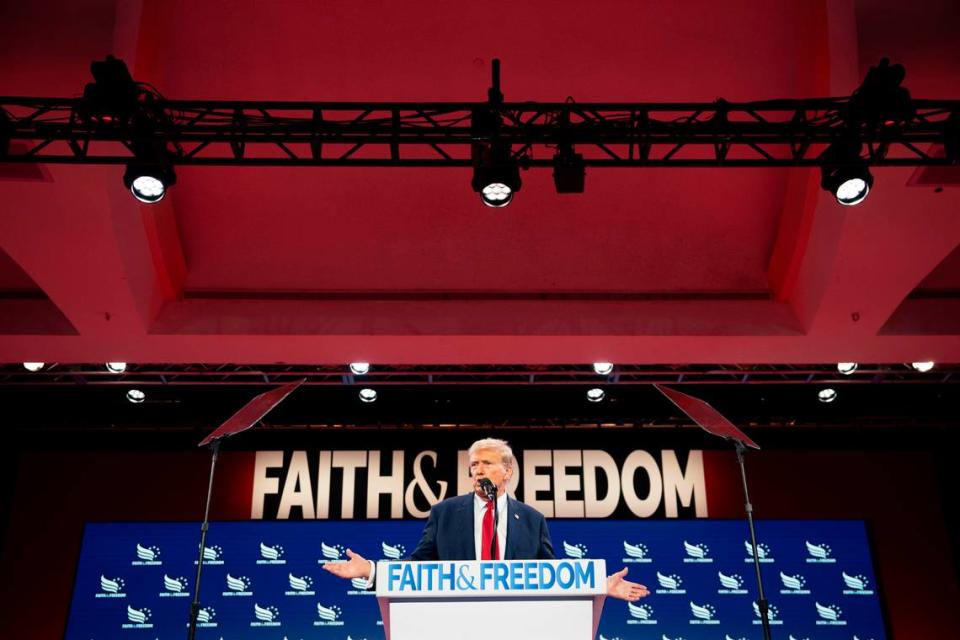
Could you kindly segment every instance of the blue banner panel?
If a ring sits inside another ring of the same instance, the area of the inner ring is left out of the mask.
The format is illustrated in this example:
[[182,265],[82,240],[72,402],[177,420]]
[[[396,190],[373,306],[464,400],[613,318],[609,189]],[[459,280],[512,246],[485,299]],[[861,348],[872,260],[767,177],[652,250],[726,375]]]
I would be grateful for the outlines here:
[[[322,564],[344,560],[348,547],[373,560],[403,558],[417,544],[424,522],[414,521],[212,522],[204,555],[200,622],[197,635],[200,640],[283,639],[380,640],[384,634],[374,593],[322,571]],[[747,526],[741,521],[709,520],[662,521],[552,520],[550,526],[557,558],[605,558],[609,573],[628,566],[628,579],[646,584],[652,595],[634,604],[608,598],[598,634],[600,640],[735,640],[763,638],[755,605],[756,587]],[[85,532],[65,640],[182,640],[186,635],[199,541],[199,523],[88,524]],[[787,640],[882,640],[886,637],[865,527],[862,521],[762,521],[757,523],[764,587],[771,606],[773,638]]]

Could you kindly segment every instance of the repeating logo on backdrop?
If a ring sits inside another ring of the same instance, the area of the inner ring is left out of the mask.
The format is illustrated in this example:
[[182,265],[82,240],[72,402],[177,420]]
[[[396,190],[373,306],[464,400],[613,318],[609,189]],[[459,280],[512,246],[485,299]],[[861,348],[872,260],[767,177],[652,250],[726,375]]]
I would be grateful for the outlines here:
[[282,545],[276,545],[270,546],[261,541],[260,544],[260,557],[256,562],[257,565],[281,565],[286,564],[286,560],[283,559],[284,549]]
[[874,595],[874,590],[868,588],[869,582],[865,575],[860,574],[854,575],[849,575],[842,571],[841,574],[845,587],[842,593],[846,595]]
[[659,587],[656,591],[657,594],[686,594],[686,589],[682,588],[683,580],[679,575],[673,574],[666,575],[657,571],[656,576],[658,581]]
[[364,577],[352,578],[350,582],[351,587],[347,592],[348,595],[353,596],[361,595],[362,596],[375,596],[376,592],[371,587],[373,586],[368,579]]
[[[799,638],[796,637],[791,634],[788,635],[788,640],[811,640],[809,637]],[[858,640],[855,635],[853,640]]]
[[173,577],[163,574],[163,591],[159,593],[159,597],[189,597],[190,595],[187,589],[188,585],[188,580],[184,577]]
[[587,546],[581,543],[577,543],[571,544],[564,540],[562,543],[565,555],[567,558],[576,559],[582,559],[587,557],[588,551]]
[[322,565],[331,562],[340,562],[344,561],[343,556],[345,552],[345,547],[339,544],[329,545],[321,541],[320,548],[321,556],[318,560],[318,564]]
[[[202,556],[204,565],[222,565],[224,564],[222,547],[218,545],[214,545],[209,547],[204,547]],[[197,564],[196,559],[193,564]]]
[[654,618],[653,609],[649,604],[644,604],[636,605],[629,602],[627,603],[629,615],[632,617],[626,621],[628,625],[640,624],[641,625],[656,625],[658,621]]
[[[782,625],[783,621],[780,617],[779,609],[777,606],[768,603],[768,620],[770,625]],[[762,621],[759,606],[755,600],[752,604],[755,618],[752,622],[755,625],[761,625]]]
[[218,627],[218,623],[214,619],[216,615],[215,609],[210,606],[199,608],[197,619],[197,628],[214,628]]
[[782,571],[779,573],[783,588],[780,589],[780,593],[786,595],[810,595],[810,590],[806,588],[806,581],[805,577],[799,574],[795,575],[789,575]]
[[806,548],[808,553],[806,560],[807,563],[836,563],[836,559],[831,557],[832,552],[830,546],[826,544],[815,544],[808,541],[805,541]]
[[704,543],[692,544],[684,540],[683,544],[686,556],[683,560],[684,563],[712,563],[713,559],[709,557],[709,547]]
[[342,611],[340,607],[336,605],[329,606],[325,606],[321,603],[317,603],[317,620],[313,621],[313,626],[321,627],[334,626],[343,626],[344,622],[342,619]]
[[279,609],[274,606],[261,607],[261,605],[254,603],[254,620],[250,622],[250,627],[277,627],[281,626]]
[[315,592],[311,589],[313,584],[313,579],[309,576],[298,577],[291,573],[288,576],[289,585],[290,589],[284,592],[286,596],[314,596]]
[[[775,558],[773,556],[769,546],[765,543],[757,543],[757,555],[760,563],[771,563],[775,562]],[[746,556],[743,562],[753,563],[754,561],[752,544],[748,541],[744,541]]]
[[662,634],[661,640],[684,640],[686,639],[681,636],[675,636],[672,638],[668,637],[666,634]]
[[401,544],[392,545],[382,541],[381,543],[381,547],[383,558],[389,560],[401,560],[405,555],[405,547]]
[[131,566],[157,566],[162,565],[162,560],[160,560],[160,548],[154,545],[146,546],[136,543],[136,560],[131,561]]
[[716,608],[710,604],[705,604],[699,605],[691,601],[690,606],[692,617],[688,623],[692,625],[717,625],[721,623],[716,617]]
[[125,584],[124,579],[119,577],[109,578],[102,574],[100,575],[100,592],[96,593],[95,598],[126,598],[126,593],[124,592]]
[[818,602],[814,602],[816,610],[819,619],[816,620],[816,625],[847,625],[846,621],[842,620],[842,609],[837,605],[832,604],[828,605],[823,605]]
[[725,634],[724,639],[725,640],[747,640],[749,639],[745,637],[735,638],[731,637],[729,634]]
[[228,573],[226,576],[226,581],[227,591],[221,592],[224,597],[248,597],[253,595],[250,589],[251,582],[250,578],[243,576],[239,576],[235,577]]
[[652,563],[652,558],[649,557],[649,551],[646,545],[642,543],[631,544],[627,541],[623,541],[624,552],[626,557],[622,558],[623,563]]
[[150,621],[152,617],[152,612],[149,608],[145,607],[138,609],[128,605],[126,611],[126,617],[127,621],[120,626],[124,629],[152,629],[154,625]]
[[718,594],[729,595],[739,595],[746,594],[747,590],[743,588],[744,579],[738,574],[733,574],[727,575],[718,571],[718,575],[720,586],[717,591]]

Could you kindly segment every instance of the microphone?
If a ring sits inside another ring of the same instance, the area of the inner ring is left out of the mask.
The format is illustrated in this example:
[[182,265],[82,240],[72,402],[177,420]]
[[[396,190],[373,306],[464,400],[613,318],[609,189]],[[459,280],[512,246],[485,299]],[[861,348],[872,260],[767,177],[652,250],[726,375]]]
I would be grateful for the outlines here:
[[497,495],[497,491],[496,487],[492,481],[487,478],[481,478],[478,483],[481,489],[486,495],[489,500],[496,501]]

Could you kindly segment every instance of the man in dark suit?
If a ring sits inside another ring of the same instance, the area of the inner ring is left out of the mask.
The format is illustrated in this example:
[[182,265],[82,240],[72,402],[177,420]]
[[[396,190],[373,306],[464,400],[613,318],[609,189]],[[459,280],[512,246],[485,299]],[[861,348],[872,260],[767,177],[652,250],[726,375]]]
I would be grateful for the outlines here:
[[[513,474],[513,454],[508,444],[503,440],[489,438],[476,441],[467,452],[475,492],[468,495],[452,497],[433,506],[420,541],[408,559],[417,561],[434,560],[517,559],[551,559],[555,557],[545,518],[540,512],[506,495],[506,487]],[[348,549],[349,561],[342,563],[326,563],[324,569],[342,578],[367,577],[371,584],[375,579],[375,564]],[[627,568],[607,577],[608,596],[633,601],[650,594],[643,585],[624,580]],[[494,534],[493,517],[493,502],[487,498],[480,484],[486,478],[496,487],[499,522]]]

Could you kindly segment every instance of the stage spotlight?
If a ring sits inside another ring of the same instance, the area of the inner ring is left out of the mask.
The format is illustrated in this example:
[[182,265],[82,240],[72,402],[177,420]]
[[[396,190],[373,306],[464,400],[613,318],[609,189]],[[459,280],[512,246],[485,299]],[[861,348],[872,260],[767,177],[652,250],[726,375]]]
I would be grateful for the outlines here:
[[357,375],[365,375],[369,372],[370,368],[370,364],[366,362],[353,362],[349,364],[349,368],[352,374]]
[[920,362],[915,362],[911,363],[911,367],[917,371],[923,373],[931,371],[934,368],[935,364],[933,361],[924,361]]
[[859,156],[861,147],[860,143],[839,142],[831,145],[821,156],[823,163],[821,167],[821,185],[823,189],[832,193],[839,204],[846,206],[856,205],[865,200],[873,184],[873,177],[868,168],[866,162]]
[[126,394],[126,399],[130,402],[136,404],[142,403],[145,401],[146,395],[144,392],[138,389],[129,389]]
[[607,362],[593,362],[593,368],[596,374],[604,376],[610,375],[613,371],[614,367],[613,363]]
[[127,367],[127,363],[123,362],[107,362],[105,365],[107,370],[112,373],[119,374],[125,372]]
[[850,375],[856,371],[858,367],[858,363],[852,362],[842,362],[837,364],[837,369],[840,374],[845,375]]
[[915,108],[910,93],[902,84],[906,74],[904,67],[899,64],[891,64],[888,58],[882,58],[879,64],[870,68],[863,82],[851,96],[847,106],[848,122],[854,124],[865,124],[872,127],[883,126],[890,126],[912,120],[915,115]]
[[553,158],[553,176],[556,192],[560,194],[569,193],[583,193],[585,186],[585,166],[582,154],[574,153],[572,145],[562,145]]
[[46,364],[42,362],[23,362],[22,365],[27,371],[34,372],[40,371]]
[[521,184],[519,169],[516,165],[506,166],[479,167],[475,169],[472,185],[474,190],[480,194],[481,200],[486,206],[497,208],[505,207],[511,203],[516,192],[520,190]]
[[375,389],[369,388],[362,388],[359,393],[359,398],[362,402],[367,403],[371,403],[377,401],[377,393]]
[[119,121],[129,121],[139,109],[139,97],[141,92],[123,61],[108,54],[105,60],[92,62],[90,69],[95,81],[86,85],[79,110],[83,115],[107,124]]
[[836,400],[838,394],[836,390],[832,388],[823,388],[818,393],[818,400],[823,403],[830,403]]
[[123,177],[124,184],[131,192],[137,200],[149,204],[156,203],[163,199],[168,188],[176,184],[176,175],[172,166],[168,164],[143,162],[136,161],[128,164]]
[[494,144],[488,146],[482,145],[474,145],[474,172],[471,184],[474,191],[480,194],[481,200],[487,207],[500,208],[509,205],[515,194],[521,189],[522,183],[517,162],[512,158],[510,145]]
[[599,388],[592,388],[586,391],[586,395],[589,402],[597,403],[602,401],[605,397],[605,393],[603,389]]

